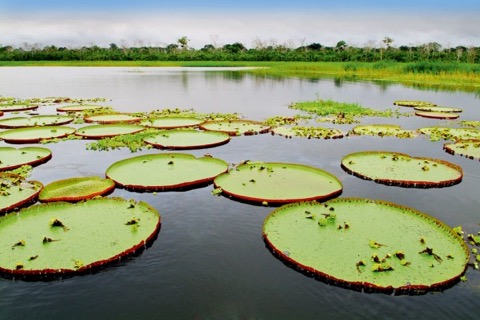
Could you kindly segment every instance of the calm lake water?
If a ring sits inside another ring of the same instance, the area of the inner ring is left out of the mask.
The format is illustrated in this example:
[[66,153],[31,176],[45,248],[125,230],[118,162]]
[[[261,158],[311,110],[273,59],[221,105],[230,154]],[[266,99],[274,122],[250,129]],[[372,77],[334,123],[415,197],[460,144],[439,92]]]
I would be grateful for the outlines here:
[[[478,317],[480,295],[480,272],[469,268],[466,275],[468,280],[442,292],[416,296],[396,296],[362,293],[327,284],[309,277],[285,265],[271,254],[262,240],[262,223],[273,208],[250,205],[211,195],[212,185],[207,187],[183,192],[139,193],[118,189],[112,195],[145,201],[157,209],[162,217],[162,229],[152,246],[137,256],[129,258],[93,274],[46,282],[0,279],[0,319],[335,319],[353,318],[358,319],[473,319]],[[273,79],[245,74],[234,69],[174,68],[44,68],[25,67],[21,68],[0,68],[0,95],[23,98],[57,96],[80,98],[105,97],[110,105],[120,111],[147,111],[166,108],[194,109],[199,112],[239,112],[247,119],[262,120],[273,115],[295,115],[298,111],[287,109],[290,103],[318,98],[347,102],[357,102],[364,106],[380,109],[395,108],[391,102],[402,99],[431,101],[440,105],[463,108],[460,120],[480,120],[480,99],[478,94],[407,88],[398,84],[380,85],[370,82],[351,82],[328,79],[306,80],[291,78]],[[251,160],[301,163],[321,168],[337,176],[345,186],[341,197],[362,197],[390,201],[428,213],[453,227],[461,225],[468,234],[480,231],[480,161],[449,155],[442,150],[443,141],[433,142],[423,136],[413,139],[366,137],[351,137],[335,140],[288,139],[267,134],[263,135],[235,137],[228,144],[215,148],[187,152],[199,156],[207,153],[232,163]],[[384,186],[349,175],[340,168],[340,160],[345,154],[364,150],[387,150],[443,159],[461,166],[464,171],[463,181],[455,186],[437,189],[414,189]],[[34,168],[31,178],[47,184],[58,179],[91,175],[104,176],[106,168],[115,161],[137,155],[164,151],[150,150],[133,154],[126,150],[106,152],[86,151],[84,140],[45,145],[54,153],[51,161]],[[415,117],[405,117],[398,119],[363,119],[361,123],[393,123],[411,129],[445,123],[445,121]],[[40,108],[41,113],[55,113],[55,106]],[[346,131],[354,125],[336,127]]]

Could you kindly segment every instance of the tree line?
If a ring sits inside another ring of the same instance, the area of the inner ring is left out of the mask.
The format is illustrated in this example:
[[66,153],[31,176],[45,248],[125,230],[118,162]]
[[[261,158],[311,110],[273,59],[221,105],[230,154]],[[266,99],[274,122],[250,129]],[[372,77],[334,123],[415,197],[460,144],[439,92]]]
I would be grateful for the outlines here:
[[336,62],[375,62],[384,61],[407,62],[418,62],[422,61],[443,62],[480,63],[480,47],[469,46],[471,47],[460,46],[445,48],[437,42],[433,42],[414,46],[392,46],[394,40],[388,37],[383,38],[381,46],[365,45],[361,47],[348,45],[345,41],[341,40],[334,46],[325,46],[318,43],[313,43],[294,48],[284,45],[268,45],[260,43],[253,48],[247,48],[239,42],[217,46],[209,44],[200,49],[195,49],[188,46],[189,38],[181,37],[174,43],[164,46],[146,46],[132,47],[122,46],[112,43],[107,47],[101,47],[94,45],[77,48],[58,47],[53,45],[41,47],[25,43],[22,47],[0,46],[0,61],[271,61]]

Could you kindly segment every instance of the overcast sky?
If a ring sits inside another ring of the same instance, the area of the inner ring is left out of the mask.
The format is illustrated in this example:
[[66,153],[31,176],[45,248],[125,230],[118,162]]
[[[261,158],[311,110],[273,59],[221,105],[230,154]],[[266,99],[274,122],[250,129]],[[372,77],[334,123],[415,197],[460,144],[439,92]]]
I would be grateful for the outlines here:
[[96,45],[107,46],[112,43],[122,46],[165,46],[176,41],[183,36],[188,36],[190,46],[198,49],[209,43],[218,46],[239,41],[247,47],[252,47],[259,42],[269,45],[283,44],[293,47],[314,43],[331,46],[342,40],[353,46],[381,45],[381,40],[388,36],[394,40],[393,45],[417,45],[436,41],[445,47],[464,46],[480,46],[480,0],[399,0],[395,1],[313,0],[240,0],[236,1],[224,0],[171,0],[167,1],[159,0],[91,0],[78,1],[58,0],[14,0],[8,1],[0,0],[0,44],[21,47],[26,43],[41,46],[51,45],[73,47]]

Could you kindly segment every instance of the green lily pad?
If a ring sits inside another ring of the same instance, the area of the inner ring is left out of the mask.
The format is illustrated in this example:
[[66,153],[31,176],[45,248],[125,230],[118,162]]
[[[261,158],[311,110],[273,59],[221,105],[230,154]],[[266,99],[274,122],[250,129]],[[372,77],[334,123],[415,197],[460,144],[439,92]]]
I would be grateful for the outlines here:
[[183,150],[214,147],[228,143],[230,140],[230,136],[226,133],[210,131],[201,131],[190,129],[179,129],[175,130],[164,130],[153,136],[148,137],[143,141],[158,148]]
[[4,128],[8,129],[13,128],[33,127],[40,126],[47,126],[62,125],[70,123],[75,119],[72,117],[67,116],[49,115],[38,115],[40,116],[24,117],[17,117],[5,119],[0,120],[0,128]]
[[55,181],[45,186],[39,194],[39,201],[44,202],[65,201],[74,202],[89,199],[98,196],[102,196],[111,192],[115,187],[115,183],[109,179],[103,179],[93,176],[95,177],[78,177]]
[[13,210],[29,203],[35,200],[43,186],[39,181],[27,181],[19,175],[0,173],[0,214]]
[[422,134],[429,135],[431,139],[435,140],[439,139],[456,141],[457,140],[461,140],[480,139],[480,130],[473,128],[460,128],[438,127],[426,127],[418,129]]
[[480,159],[480,139],[475,140],[459,140],[454,143],[444,144],[444,150],[451,154],[457,154],[466,157],[470,159]]
[[342,138],[344,135],[342,131],[335,129],[326,128],[320,127],[310,127],[296,126],[290,127],[282,126],[271,129],[272,133],[287,137],[294,137],[292,136],[300,137],[322,139],[335,139]]
[[444,107],[435,106],[431,106],[419,105],[421,106],[416,106],[415,105],[414,110],[428,112],[434,112],[453,113],[460,113],[464,110],[458,108]]
[[228,134],[232,136],[247,135],[261,134],[266,133],[270,130],[270,127],[262,123],[248,120],[221,120],[219,121],[208,121],[201,124],[200,128],[204,130],[223,132]]
[[0,270],[3,274],[34,279],[41,277],[53,277],[65,275],[72,275],[89,272],[93,269],[118,260],[127,255],[143,250],[146,244],[152,243],[158,234],[160,226],[160,216],[156,210],[144,202],[137,203],[119,198],[99,198],[77,203],[57,202],[37,205],[24,209],[18,214],[9,214],[0,218]]
[[70,127],[56,126],[45,126],[41,127],[21,128],[7,130],[0,133],[0,139],[1,139],[8,143],[36,143],[42,140],[46,140],[56,138],[62,138],[74,133],[75,129]]
[[421,188],[440,187],[450,186],[461,182],[463,175],[463,170],[458,166],[443,160],[421,157],[412,157],[406,154],[384,151],[368,151],[349,154],[341,159],[341,167],[347,172],[363,179],[369,180],[388,185],[393,185],[405,187],[417,187]]
[[132,123],[139,122],[143,119],[142,118],[125,114],[106,114],[102,115],[97,115],[85,117],[84,120],[85,122],[90,123],[108,124],[115,123]]
[[30,104],[0,104],[0,111],[5,112],[14,112],[19,111],[34,110],[38,108],[38,105]]
[[77,105],[72,105],[60,107],[59,106],[56,110],[59,112],[80,112],[88,110],[92,110],[99,109],[103,108],[103,106],[95,105],[84,105],[81,104]]
[[455,119],[459,118],[459,115],[455,113],[437,112],[430,112],[419,111],[415,112],[415,115],[422,117],[428,118],[439,119],[449,119],[447,120]]
[[466,270],[469,254],[466,244],[452,229],[440,221],[422,212],[392,203],[366,199],[340,199],[330,200],[324,204],[313,202],[293,203],[279,208],[271,213],[265,220],[263,228],[263,237],[267,245],[274,254],[287,263],[330,283],[356,289],[364,289],[389,293],[408,293],[413,294],[442,289],[457,283]]
[[81,136],[85,138],[92,139],[100,139],[125,134],[131,134],[143,131],[145,127],[138,125],[123,123],[115,123],[113,124],[103,124],[87,126],[77,129],[75,135]]
[[214,181],[215,188],[221,188],[223,194],[242,201],[257,203],[280,204],[297,201],[316,200],[322,200],[335,197],[341,194],[343,188],[341,182],[333,175],[323,170],[317,168],[299,164],[267,162],[248,162],[238,166],[227,173],[221,174]]
[[149,154],[121,160],[111,165],[106,172],[106,176],[114,181],[119,186],[133,190],[159,191],[176,190],[195,187],[210,183],[217,175],[227,171],[228,165],[224,160],[206,156],[198,158],[190,154],[174,153],[163,153],[161,154]]
[[387,136],[401,138],[413,138],[419,135],[417,132],[412,130],[407,130],[401,129],[400,125],[380,124],[374,124],[370,125],[359,125],[354,127],[349,133],[349,135],[365,135],[378,136],[382,137]]
[[416,100],[398,100],[393,102],[394,105],[409,107],[413,107],[412,108],[420,106],[428,106],[433,107],[437,105],[429,102]]
[[49,149],[37,147],[26,147],[17,149],[12,147],[0,147],[0,171],[11,170],[20,167],[24,165],[29,165],[33,166],[41,164],[51,159],[52,155],[51,151]]
[[160,117],[158,118],[154,118],[147,120],[142,121],[141,124],[145,126],[160,129],[167,129],[182,128],[198,126],[200,124],[204,122],[204,120],[196,118],[188,117]]

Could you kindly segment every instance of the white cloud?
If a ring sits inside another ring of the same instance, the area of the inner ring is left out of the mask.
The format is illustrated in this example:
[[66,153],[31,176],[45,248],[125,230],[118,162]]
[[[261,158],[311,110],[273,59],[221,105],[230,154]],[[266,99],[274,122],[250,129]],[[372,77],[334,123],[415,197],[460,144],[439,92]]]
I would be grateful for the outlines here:
[[93,45],[107,46],[111,43],[131,45],[165,45],[176,42],[179,37],[186,36],[190,39],[190,45],[198,49],[215,39],[218,45],[239,41],[250,48],[255,38],[280,44],[287,43],[294,46],[316,42],[333,47],[339,40],[345,40],[349,44],[361,46],[368,41],[380,42],[386,35],[394,39],[394,45],[415,45],[434,41],[446,46],[466,45],[480,46],[480,20],[473,14],[433,14],[429,16],[410,14],[389,14],[380,12],[364,13],[290,13],[198,13],[166,12],[157,14],[137,13],[93,14],[84,12],[75,14],[52,13],[39,15],[31,14],[10,14],[6,16],[0,16],[0,44],[20,46],[25,42],[32,44],[76,47]]

